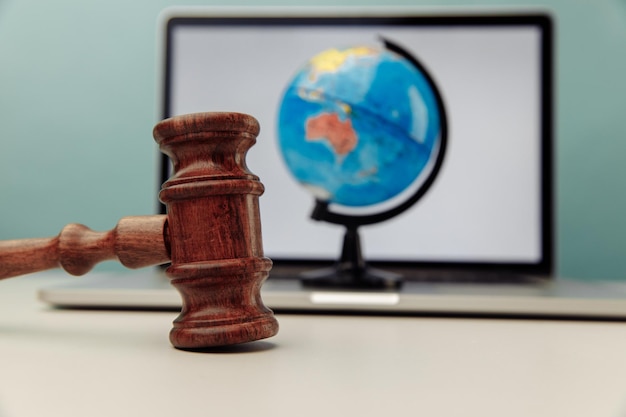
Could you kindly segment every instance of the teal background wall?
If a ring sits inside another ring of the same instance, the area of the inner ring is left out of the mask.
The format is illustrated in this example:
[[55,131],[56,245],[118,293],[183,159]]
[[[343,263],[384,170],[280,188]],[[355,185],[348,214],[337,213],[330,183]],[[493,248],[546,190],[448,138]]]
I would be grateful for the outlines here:
[[[0,239],[8,239],[56,235],[65,224],[78,221],[98,230],[110,229],[121,216],[153,213],[157,186],[155,176],[157,150],[150,133],[157,119],[156,20],[160,11],[168,5],[328,5],[359,6],[368,5],[439,6],[443,5],[542,6],[551,8],[557,21],[557,159],[557,272],[563,276],[585,279],[626,279],[626,163],[626,0],[494,1],[352,0],[300,1],[220,1],[110,0],[106,1],[68,0],[0,0]],[[98,267],[104,269],[118,268],[111,263]]]

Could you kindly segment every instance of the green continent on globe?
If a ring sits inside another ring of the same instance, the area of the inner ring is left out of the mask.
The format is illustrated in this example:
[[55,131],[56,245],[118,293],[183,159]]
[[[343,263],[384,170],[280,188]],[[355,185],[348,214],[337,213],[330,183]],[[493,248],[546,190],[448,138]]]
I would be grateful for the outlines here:
[[345,49],[332,48],[317,55],[298,71],[285,90],[280,106],[277,129],[280,148],[287,166],[296,179],[314,194],[317,199],[347,206],[367,206],[377,204],[395,197],[414,183],[435,153],[441,137],[441,119],[435,93],[428,79],[414,63],[402,56],[384,48],[369,46],[359,46]]

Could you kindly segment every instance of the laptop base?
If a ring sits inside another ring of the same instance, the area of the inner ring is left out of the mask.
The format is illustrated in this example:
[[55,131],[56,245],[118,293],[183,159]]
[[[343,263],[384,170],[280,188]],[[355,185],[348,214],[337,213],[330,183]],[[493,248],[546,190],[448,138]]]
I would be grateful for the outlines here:
[[[400,314],[416,315],[433,314],[437,315],[542,318],[599,319],[626,320],[626,284],[614,282],[588,283],[563,279],[554,279],[530,283],[443,283],[406,281],[400,290],[346,290],[305,287],[298,279],[270,278],[264,284],[261,292],[264,303],[277,312]],[[127,274],[109,273],[93,273],[84,278],[83,282],[66,286],[54,286],[41,289],[38,294],[40,300],[60,308],[181,310],[181,298],[162,271],[152,269]]]

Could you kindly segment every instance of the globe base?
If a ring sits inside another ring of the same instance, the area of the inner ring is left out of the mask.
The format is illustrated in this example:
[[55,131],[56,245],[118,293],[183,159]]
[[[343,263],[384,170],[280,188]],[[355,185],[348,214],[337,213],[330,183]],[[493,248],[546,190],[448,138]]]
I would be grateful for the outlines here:
[[353,225],[347,225],[343,241],[341,257],[334,267],[317,270],[303,272],[300,277],[302,284],[309,287],[336,288],[355,289],[396,289],[402,286],[403,281],[403,277],[398,274],[369,267],[364,260],[362,255],[360,237],[358,231],[358,227]]
[[403,278],[401,275],[387,271],[366,267],[357,270],[347,269],[343,269],[339,266],[304,272],[300,275],[300,280],[303,286],[307,287],[328,288],[359,289],[397,289],[401,287],[403,283]]

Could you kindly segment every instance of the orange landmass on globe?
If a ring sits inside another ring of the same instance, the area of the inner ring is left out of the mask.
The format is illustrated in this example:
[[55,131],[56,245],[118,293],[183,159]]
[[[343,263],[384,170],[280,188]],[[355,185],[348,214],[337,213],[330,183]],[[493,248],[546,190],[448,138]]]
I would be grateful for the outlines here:
[[336,113],[325,113],[307,120],[305,128],[306,132],[306,139],[310,141],[327,139],[337,154],[342,156],[352,151],[356,146],[358,140],[350,119],[346,119],[345,121],[341,121]]

